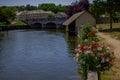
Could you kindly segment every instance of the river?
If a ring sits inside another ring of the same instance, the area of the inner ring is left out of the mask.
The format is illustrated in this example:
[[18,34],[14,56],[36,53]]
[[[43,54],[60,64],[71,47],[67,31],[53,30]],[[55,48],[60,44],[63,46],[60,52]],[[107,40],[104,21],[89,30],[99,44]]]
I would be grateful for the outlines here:
[[65,35],[65,33],[58,31],[51,31],[33,30],[13,30],[15,31],[4,32],[3,31],[4,35],[0,41],[0,80],[81,80],[80,76],[78,73],[78,65],[76,61],[74,59],[74,49],[73,51],[76,42],[70,37]]

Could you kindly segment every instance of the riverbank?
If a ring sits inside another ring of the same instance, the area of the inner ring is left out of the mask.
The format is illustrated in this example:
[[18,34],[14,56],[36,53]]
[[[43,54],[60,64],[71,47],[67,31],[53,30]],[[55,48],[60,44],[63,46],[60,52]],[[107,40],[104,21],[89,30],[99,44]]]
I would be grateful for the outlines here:
[[28,25],[3,25],[1,26],[0,27],[2,31],[14,30],[23,29],[30,29],[34,28]]

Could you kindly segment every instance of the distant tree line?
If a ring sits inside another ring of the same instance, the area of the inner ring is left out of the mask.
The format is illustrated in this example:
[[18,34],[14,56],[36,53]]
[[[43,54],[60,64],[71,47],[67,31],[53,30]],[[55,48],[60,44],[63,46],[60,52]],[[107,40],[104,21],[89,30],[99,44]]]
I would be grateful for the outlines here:
[[93,0],[93,3],[90,3],[90,5],[88,0],[81,0],[79,1],[74,2],[70,5],[68,6],[60,5],[62,4],[56,5],[53,3],[48,3],[40,4],[37,6],[30,5],[30,4],[18,6],[0,6],[0,25],[1,23],[1,22],[7,24],[9,24],[11,20],[12,21],[16,16],[15,11],[31,10],[39,10],[52,11],[56,13],[59,12],[66,12],[69,17],[76,13],[81,11],[86,10],[93,14],[93,15],[96,19],[100,17],[101,17],[101,15],[107,16],[110,17],[111,28],[110,26],[111,30],[112,28],[112,19],[120,18],[120,1],[118,0]]
[[58,5],[53,4],[55,3],[43,3],[45,4],[40,4],[37,6],[30,5],[30,4],[18,6],[0,6],[0,25],[6,24],[10,24],[10,23],[14,18],[15,20],[16,15],[15,11],[16,13],[16,11],[21,12],[19,11],[30,10],[28,11],[33,10],[39,10],[52,11],[56,13],[59,12],[66,12],[67,8],[67,6],[64,6],[60,4]]
[[4,7],[11,8],[17,11],[30,10],[42,10],[40,9],[47,11],[60,12],[65,12],[67,8],[67,6],[64,6],[60,4],[58,5],[53,4],[55,3],[45,3],[41,4],[37,5],[39,6],[34,6],[29,4],[25,5],[17,6],[1,6],[1,8],[6,8]]
[[46,4],[48,3],[44,4],[40,4],[38,5],[38,9],[41,9],[47,11],[52,11],[56,13],[59,12],[66,12],[67,8],[67,6],[62,6],[61,4],[57,5],[56,5],[53,3]]

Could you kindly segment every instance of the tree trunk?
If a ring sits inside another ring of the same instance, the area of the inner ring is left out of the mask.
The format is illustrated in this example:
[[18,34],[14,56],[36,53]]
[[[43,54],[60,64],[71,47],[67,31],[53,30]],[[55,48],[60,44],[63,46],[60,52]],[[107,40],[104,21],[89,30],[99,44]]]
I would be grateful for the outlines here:
[[110,31],[112,31],[112,10],[110,13]]
[[112,17],[113,7],[113,3],[109,0],[107,0],[109,10],[110,18],[110,31],[112,31]]

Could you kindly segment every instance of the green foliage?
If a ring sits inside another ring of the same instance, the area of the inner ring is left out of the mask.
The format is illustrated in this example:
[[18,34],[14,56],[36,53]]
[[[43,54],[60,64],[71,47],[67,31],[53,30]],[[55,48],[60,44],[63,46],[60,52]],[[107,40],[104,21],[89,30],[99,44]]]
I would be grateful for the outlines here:
[[[83,43],[85,39],[88,39],[89,41],[92,41],[92,40],[99,41],[98,37],[96,35],[94,35],[94,37],[88,37],[89,35],[95,34],[96,31],[93,29],[92,25],[88,22],[85,25],[82,26],[82,31],[80,36],[80,42],[79,43]],[[91,31],[92,31],[92,32]],[[91,33],[90,32],[91,32]]]
[[93,2],[90,6],[90,12],[97,18],[99,18],[101,15],[106,13],[106,12],[110,14],[110,12],[113,12],[113,14],[117,12],[120,12],[120,1],[118,0],[93,0]]
[[3,8],[5,9],[6,8],[12,9],[14,11],[12,12],[17,11],[30,10],[37,10],[41,9],[47,11],[60,12],[66,12],[67,8],[67,6],[61,5],[62,4],[56,5],[53,3],[44,3],[42,4],[37,5],[39,6],[34,6],[29,4],[25,5],[17,6],[8,6],[10,7],[6,6],[1,6],[0,8],[4,9]]
[[82,35],[81,36],[82,40],[88,39],[88,35],[87,34],[91,31],[92,27],[89,22],[87,23],[84,25],[83,24],[82,31]]
[[35,6],[33,6],[29,4],[28,3],[25,7],[25,10],[36,10],[38,8]]
[[17,21],[12,24],[13,25],[25,25],[25,23],[21,21]]
[[94,3],[90,5],[90,11],[94,16],[95,18],[99,18],[101,15],[105,13],[104,3],[102,2],[99,1],[101,0],[95,0],[92,2]]
[[0,25],[5,25],[7,23],[3,22],[0,22]]
[[83,71],[83,80],[87,80],[87,76],[88,70],[92,71],[96,71],[98,75],[98,80],[101,80],[100,72],[102,71],[109,70],[113,64],[114,57],[115,59],[114,53],[111,49],[110,51],[110,48],[103,45],[100,45],[98,42],[97,36],[96,35],[94,31],[89,23],[85,24],[82,28],[82,36],[80,40],[82,40],[82,43],[81,43],[77,46],[75,50],[76,50],[77,54],[76,55],[77,60],[81,67]]
[[55,18],[55,15],[51,14],[47,14],[49,15],[46,17],[51,18]]
[[7,7],[0,7],[0,22],[4,23],[5,24],[10,24],[10,21],[14,19],[16,15],[15,14],[13,10],[13,8],[9,7],[11,8]]
[[66,6],[63,6],[59,4],[60,5],[56,5],[53,3],[43,3],[45,4],[40,4],[38,5],[38,9],[40,9],[48,11],[52,11],[56,13],[57,12],[65,12],[66,10]]
[[116,12],[120,12],[120,1],[118,0],[94,0],[92,5],[91,6],[90,10],[93,15],[97,18],[98,18],[103,14],[108,13],[110,18],[110,31],[112,31],[112,24],[113,14],[114,16]]
[[113,18],[120,18],[120,12],[116,12],[113,14]]

